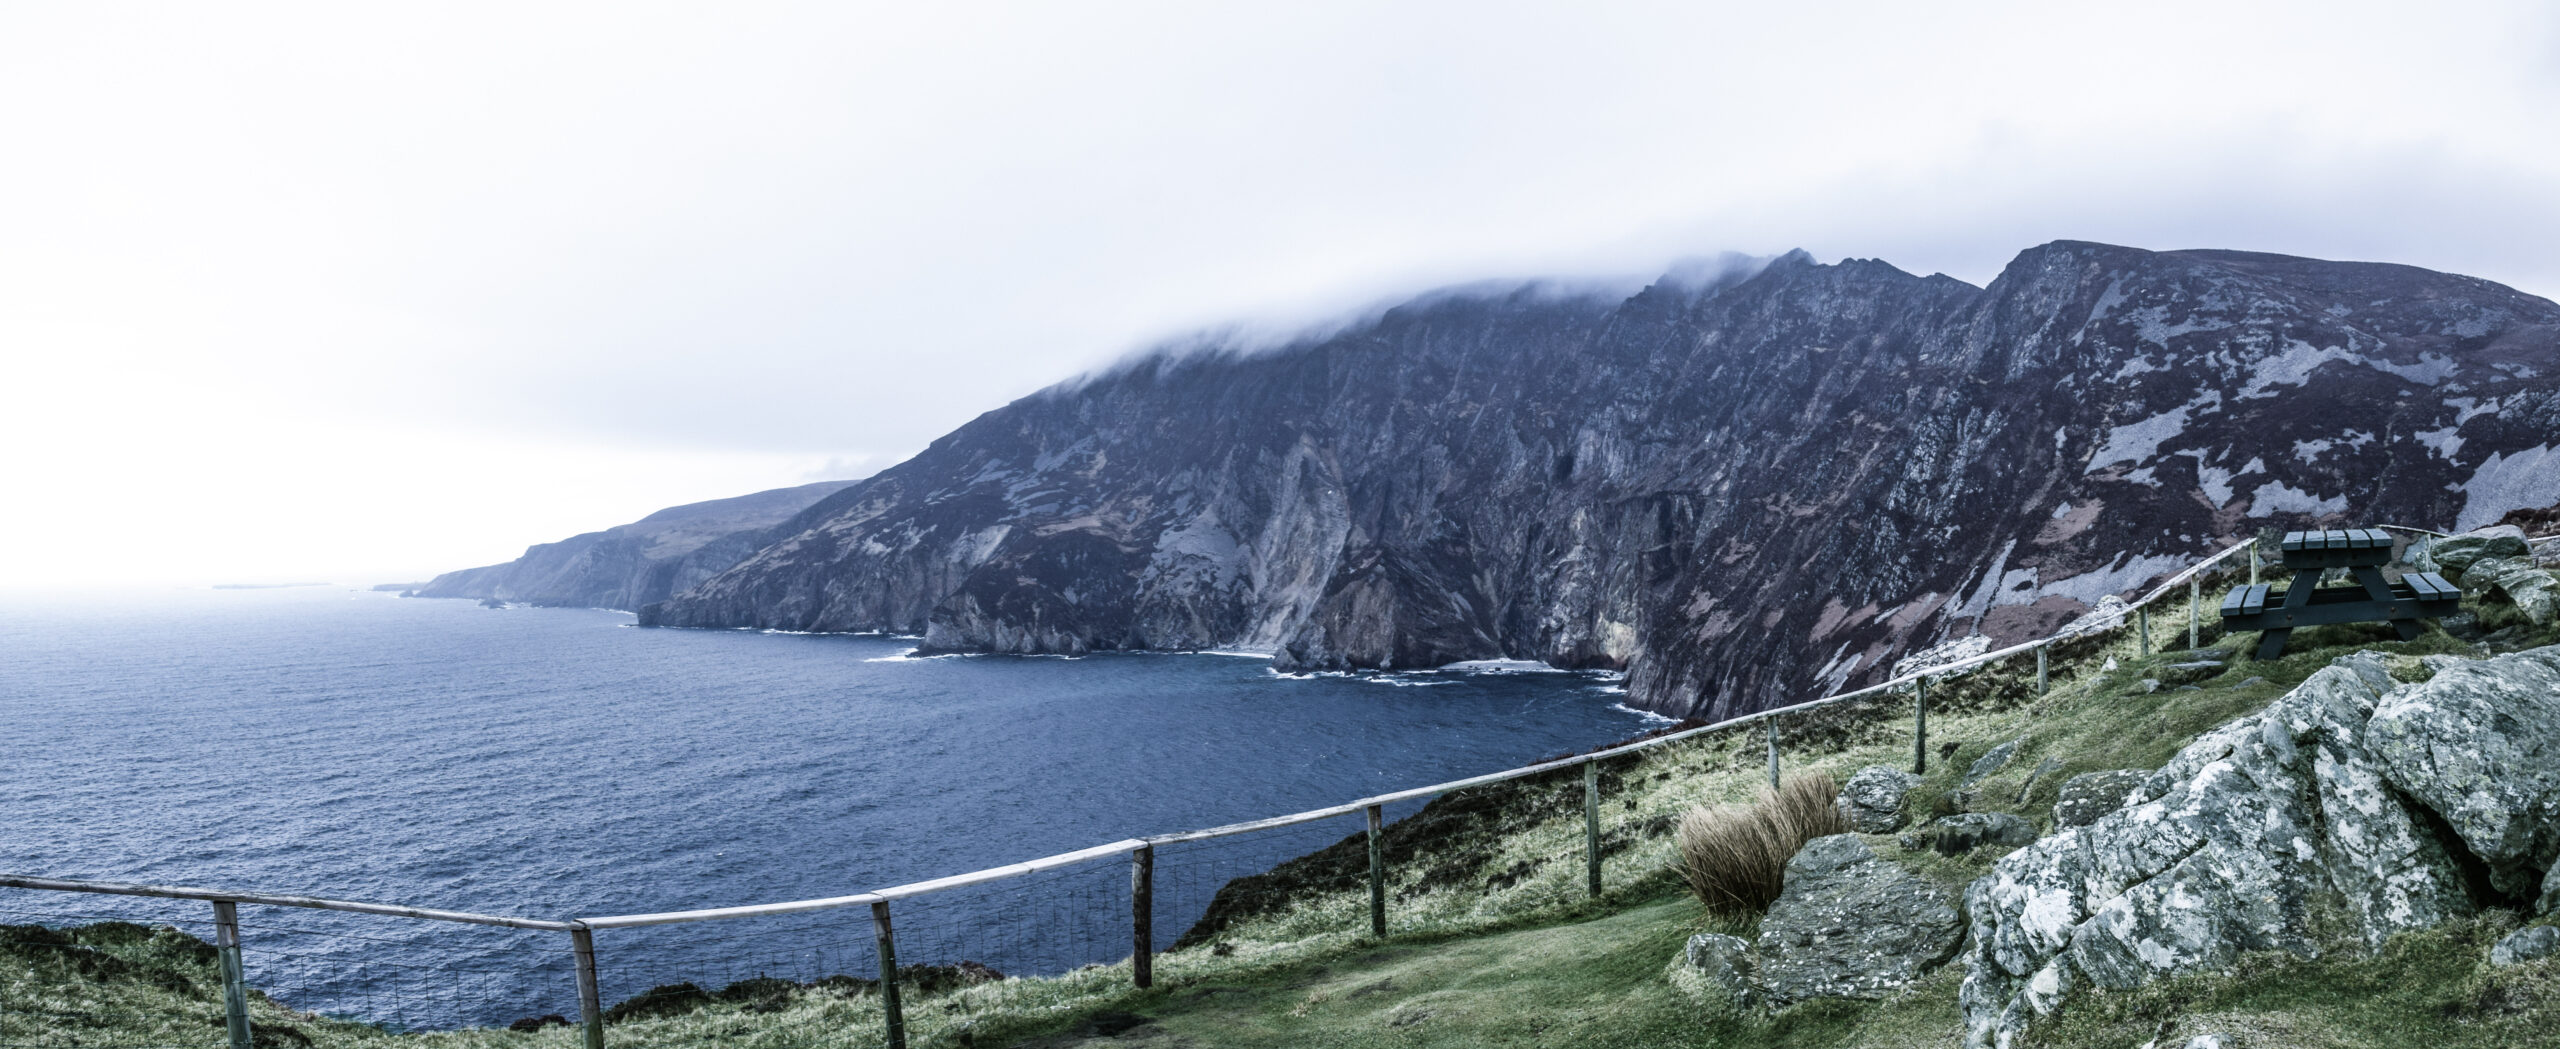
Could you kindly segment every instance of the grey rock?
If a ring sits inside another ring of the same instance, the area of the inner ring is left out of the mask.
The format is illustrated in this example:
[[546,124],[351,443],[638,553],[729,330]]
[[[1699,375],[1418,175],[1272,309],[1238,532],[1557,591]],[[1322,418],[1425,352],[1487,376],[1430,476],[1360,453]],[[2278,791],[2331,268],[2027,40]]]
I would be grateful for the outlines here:
[[2025,740],[2021,737],[1992,747],[1971,764],[1960,784],[1960,789],[1968,789],[2003,768]]
[[1880,858],[1856,835],[1837,835],[1809,841],[1787,865],[1784,890],[1763,920],[1755,947],[1757,987],[1777,1006],[1817,997],[1880,999],[1950,958],[1959,946],[1965,929],[1949,894]]
[[1853,829],[1861,833],[1888,833],[1902,827],[1907,821],[1903,806],[1908,793],[1922,782],[1922,777],[1897,768],[1886,766],[1867,766],[1851,776],[1838,795],[1835,806]]
[[2183,1049],[2228,1049],[2230,1044],[2224,1035],[2217,1033],[2208,1033],[2195,1036],[2186,1043]]
[[2131,805],[2061,830],[2003,858],[1965,893],[1971,945],[1961,1000],[1969,1046],[2012,1046],[2030,1018],[2050,1011],[2075,987],[2129,988],[2161,976],[2221,967],[2248,951],[2280,949],[2308,956],[2317,950],[2306,934],[2309,900],[2325,891],[2343,899],[2368,943],[2475,911],[2453,859],[2385,781],[2366,726],[2378,705],[2398,687],[2375,655],[2357,655],[2322,669],[2260,713],[2234,720],[2199,737],[2127,795]]
[[2131,793],[2152,775],[2149,770],[2114,770],[2080,774],[2063,782],[2053,810],[2056,827],[2087,826],[2101,816],[2125,806]]
[[2521,929],[2501,939],[2492,949],[2490,960],[2494,966],[2511,966],[2560,954],[2560,927],[2542,925]]
[[1753,966],[1750,954],[1751,942],[1735,936],[1717,933],[1700,933],[1690,937],[1685,946],[1685,963],[1702,973],[1709,982],[1726,990],[1739,1001],[1749,1002],[1755,999],[1757,992],[1750,979]]
[[2545,875],[2560,857],[2560,645],[2441,668],[2426,682],[2400,690],[2378,704],[2370,723],[2373,750],[2390,785],[2441,816],[2471,853],[2488,865],[2492,882],[2504,893],[2539,898],[2536,909],[2549,914],[2560,901],[2545,885]]
[[2267,679],[2262,676],[2252,676],[2231,687],[2237,689],[2246,688],[2265,683]]
[[2037,836],[2034,825],[2022,817],[2005,812],[1966,812],[1938,818],[1914,833],[1903,835],[1901,841],[1904,848],[1913,850],[1930,849],[1944,855],[1960,855],[1985,846],[2021,846],[2033,842]]
[[2156,678],[2143,678],[2138,683],[2145,694],[2155,693],[2161,688],[2162,682]]
[[[2421,547],[2416,555],[2435,567],[2420,569],[2439,571],[2458,581],[2467,582],[2467,571],[2482,558],[2529,557],[2530,549],[2522,529],[2509,525],[2484,528],[2454,536],[2435,539]],[[2405,557],[2416,568],[2420,562]]]
[[2535,627],[2547,627],[2560,617],[2560,578],[2523,557],[2483,558],[2474,562],[2463,583],[2466,592],[2511,602]]

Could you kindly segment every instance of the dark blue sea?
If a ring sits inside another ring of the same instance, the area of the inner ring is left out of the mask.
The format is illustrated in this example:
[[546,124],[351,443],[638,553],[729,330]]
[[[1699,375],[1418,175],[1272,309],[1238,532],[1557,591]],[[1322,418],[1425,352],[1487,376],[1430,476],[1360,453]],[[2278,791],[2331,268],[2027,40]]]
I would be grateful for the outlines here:
[[[1507,767],[1631,736],[1647,726],[1605,677],[1504,671],[1284,678],[1257,657],[1171,654],[911,658],[914,639],[635,629],[629,615],[599,610],[509,608],[311,587],[90,596],[0,594],[0,873],[304,894],[542,918],[666,911],[842,895],[1141,836],[1281,814]],[[576,1011],[566,935],[282,909],[241,909],[250,979],[290,1007],[425,1029]],[[1117,861],[897,904],[900,960],[1050,973],[1129,954],[1129,864]],[[597,933],[606,1001],[668,983],[877,974],[867,908],[792,917]],[[1154,938],[1170,945],[1224,881],[1359,831],[1357,816],[1282,833],[1223,840],[1160,857]],[[107,918],[173,923],[209,938],[210,905],[0,889],[0,922],[53,924]]]

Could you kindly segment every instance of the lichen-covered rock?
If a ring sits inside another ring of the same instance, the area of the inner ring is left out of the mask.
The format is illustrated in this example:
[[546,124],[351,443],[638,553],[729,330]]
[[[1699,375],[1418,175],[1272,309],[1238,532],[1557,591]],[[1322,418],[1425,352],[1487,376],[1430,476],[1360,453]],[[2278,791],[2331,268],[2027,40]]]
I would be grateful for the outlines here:
[[1684,959],[1688,966],[1699,973],[1708,984],[1729,993],[1739,1002],[1749,1002],[1757,996],[1749,978],[1753,967],[1749,954],[1751,942],[1735,936],[1717,933],[1700,933],[1690,937],[1685,946]]
[[2544,925],[2521,929],[2501,939],[2492,949],[2490,960],[2494,966],[2511,966],[2560,954],[2560,927]]
[[2397,687],[2375,655],[2357,655],[2323,669],[2259,714],[2237,719],[2200,737],[2129,793],[2130,806],[2100,816],[2089,825],[2065,828],[2002,859],[1965,894],[1972,942],[1961,999],[1969,1046],[2010,1046],[2031,1016],[2048,1012],[2076,985],[2129,988],[2156,977],[2224,966],[2244,952],[2278,948],[2309,956],[2318,949],[2305,932],[2310,896],[2324,888],[2341,896],[2369,942],[2475,910],[2452,859],[2385,782],[2365,726],[2383,697]]
[[2538,627],[2549,626],[2560,617],[2560,579],[2552,571],[2539,567],[2528,557],[2481,558],[2473,563],[2462,584],[2467,592],[2484,597],[2492,597],[2513,603],[2529,622]]
[[1907,849],[1930,849],[1944,855],[1960,855],[1985,846],[2024,846],[2038,838],[2034,825],[2022,817],[2006,812],[1968,812],[1938,818],[1914,833],[1903,835],[1902,844]]
[[1922,777],[1890,766],[1867,766],[1849,778],[1835,801],[1835,806],[1854,831],[1862,833],[1889,833],[1902,827],[1907,821],[1903,806],[1908,793],[1922,782]]
[[2439,538],[2411,551],[2405,558],[2413,567],[2442,572],[2460,581],[2475,563],[2481,559],[2528,556],[2529,548],[2522,530],[2513,525],[2488,527],[2454,536]]
[[2498,890],[2521,898],[2539,897],[2537,908],[2547,913],[2560,903],[2545,881],[2560,856],[2560,646],[2440,668],[2429,681],[2394,694],[2378,706],[2370,722],[2373,746],[2391,786],[2440,815],[2471,853],[2485,863]]
[[1845,833],[1809,841],[1787,865],[1784,890],[1763,920],[1756,946],[1755,984],[1768,999],[1779,1005],[1816,997],[1881,998],[1949,959],[1961,943],[1964,928],[1949,894],[1875,855],[1862,839]]
[[2125,807],[2130,794],[2152,775],[2150,770],[2113,770],[2087,773],[2070,778],[2062,784],[2053,810],[2055,825],[2059,827],[2086,826],[2104,814]]

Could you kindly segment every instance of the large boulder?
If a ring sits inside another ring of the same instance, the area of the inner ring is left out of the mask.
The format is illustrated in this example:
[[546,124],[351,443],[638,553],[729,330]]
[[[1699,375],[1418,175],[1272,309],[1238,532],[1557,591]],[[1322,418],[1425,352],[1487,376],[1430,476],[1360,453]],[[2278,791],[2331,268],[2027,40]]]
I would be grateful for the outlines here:
[[1890,766],[1867,766],[1851,776],[1837,797],[1835,805],[1852,829],[1858,832],[1876,834],[1889,833],[1903,826],[1907,820],[1904,809],[1906,796],[1922,782],[1922,777]]
[[2151,770],[2113,770],[2081,774],[2064,781],[2053,809],[2054,822],[2057,827],[2087,826],[2101,816],[2125,806],[2131,793],[2149,778]]
[[2560,646],[2467,663],[2442,664],[2428,683],[2397,692],[2379,704],[2369,726],[2374,752],[2391,787],[2441,816],[2468,852],[2486,864],[2496,889],[2517,898],[2536,898],[2538,911],[2560,909],[2560,894],[2549,880],[2560,856]]
[[2221,967],[2248,951],[2281,949],[2308,956],[2318,950],[2307,934],[2310,900],[2324,890],[2343,900],[2368,943],[2476,910],[2453,858],[2385,780],[2365,727],[2379,703],[2397,687],[2375,655],[2339,659],[2258,714],[2238,719],[2201,736],[2129,794],[2130,806],[2061,830],[1998,861],[1965,895],[1971,935],[1961,1002],[1969,1046],[2011,1046],[2032,1016],[2051,1011],[2074,986],[2130,988],[2156,977]]
[[2442,572],[2460,581],[2476,561],[2486,558],[2525,557],[2530,549],[2522,529],[2511,525],[2501,525],[2435,539],[2412,549],[2403,557],[2409,564],[2421,570]]
[[1961,944],[1964,929],[1952,895],[1877,856],[1861,838],[1847,833],[1809,841],[1787,865],[1783,892],[1763,920],[1756,945],[1756,981],[1762,993],[1776,1006],[1818,997],[1880,999],[1948,960]]

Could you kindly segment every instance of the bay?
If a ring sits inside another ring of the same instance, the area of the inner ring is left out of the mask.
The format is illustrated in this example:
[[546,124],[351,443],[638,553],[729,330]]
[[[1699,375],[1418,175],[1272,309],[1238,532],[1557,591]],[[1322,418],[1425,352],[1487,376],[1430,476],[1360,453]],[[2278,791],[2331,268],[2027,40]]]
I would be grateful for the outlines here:
[[[842,895],[1141,836],[1264,817],[1521,764],[1629,736],[1646,727],[1602,675],[1506,672],[1283,677],[1260,658],[1197,654],[914,658],[914,639],[635,629],[628,614],[598,610],[482,607],[333,587],[0,598],[0,871],[20,875],[209,886],[549,918],[666,911]],[[251,980],[293,1007],[424,1029],[576,1011],[566,936],[276,908],[242,908]],[[899,904],[900,961],[1046,973],[1128,955],[1128,865],[1119,860]],[[680,980],[711,988],[755,976],[876,975],[866,908],[794,917],[597,933],[607,1001]],[[1169,851],[1158,859],[1157,941],[1169,946],[1227,880],[1359,831],[1359,817]],[[0,922],[154,921],[206,934],[206,904],[0,889]]]

